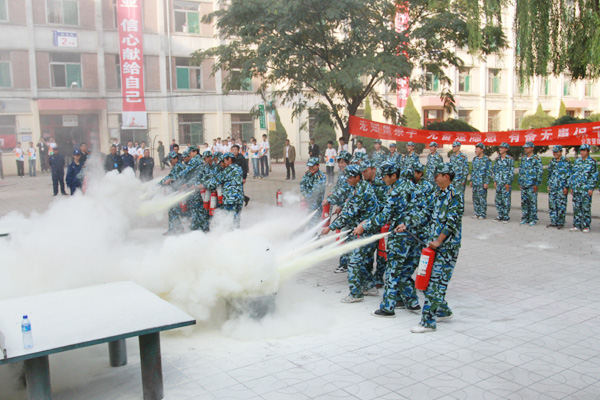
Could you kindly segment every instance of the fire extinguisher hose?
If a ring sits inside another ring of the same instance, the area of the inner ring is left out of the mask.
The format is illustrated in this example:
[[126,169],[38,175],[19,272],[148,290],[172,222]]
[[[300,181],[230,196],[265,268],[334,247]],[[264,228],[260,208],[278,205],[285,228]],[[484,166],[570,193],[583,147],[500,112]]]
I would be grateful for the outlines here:
[[414,239],[425,247],[429,247],[428,244],[419,239],[418,237],[409,231],[408,230],[404,230],[404,232],[408,234]]

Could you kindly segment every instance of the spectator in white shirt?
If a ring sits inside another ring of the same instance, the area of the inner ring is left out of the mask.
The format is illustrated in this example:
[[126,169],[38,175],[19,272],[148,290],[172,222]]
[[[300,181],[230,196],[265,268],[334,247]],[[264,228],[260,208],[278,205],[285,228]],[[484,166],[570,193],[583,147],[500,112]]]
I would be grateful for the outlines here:
[[260,147],[257,143],[256,139],[255,138],[251,138],[251,144],[249,147],[249,151],[252,162],[253,169],[254,173],[253,178],[257,178],[260,177],[260,173],[259,162],[260,157],[259,153],[260,151]]
[[36,150],[34,146],[33,142],[29,142],[29,147],[27,151],[28,155],[29,167],[29,176],[31,177],[35,177],[36,175]]
[[348,145],[343,137],[340,137],[339,140],[339,144],[337,154],[341,153],[341,151],[348,151]]
[[357,147],[354,150],[354,154],[361,152],[363,153],[367,153],[366,149],[363,146],[363,144],[361,140],[358,140],[356,143]]
[[266,178],[269,174],[269,152],[270,146],[266,134],[263,134],[263,141],[260,145],[260,156],[261,174],[261,178]]
[[21,147],[21,142],[17,142],[16,146],[14,149],[14,153],[16,158],[16,162],[18,175],[19,177],[23,177],[24,175],[24,152],[22,148]]
[[333,148],[333,144],[332,140],[327,142],[327,147],[325,151],[326,170],[327,180],[327,186],[332,186],[334,181],[334,172],[335,160],[337,155],[337,151]]

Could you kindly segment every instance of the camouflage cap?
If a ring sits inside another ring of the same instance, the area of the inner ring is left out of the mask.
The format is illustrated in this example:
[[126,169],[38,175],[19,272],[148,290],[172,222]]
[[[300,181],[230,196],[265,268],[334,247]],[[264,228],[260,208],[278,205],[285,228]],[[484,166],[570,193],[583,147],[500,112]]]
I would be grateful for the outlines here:
[[589,151],[590,149],[590,145],[588,144],[582,144],[579,148],[580,152],[581,150],[585,150]]
[[231,158],[234,159],[235,157],[235,156],[232,152],[228,152],[223,155],[223,159],[227,158]]
[[402,177],[406,179],[410,179],[414,178],[414,165],[412,166],[406,167],[402,170],[401,175]]
[[389,148],[393,147],[397,147],[396,143],[390,143],[388,147],[391,147]]
[[168,153],[166,157],[166,160],[169,161],[169,160],[177,158],[178,154],[174,151],[172,151]]
[[533,142],[527,141],[529,142],[527,142],[522,146],[525,148],[533,148],[534,146]]
[[502,149],[502,147],[507,149],[510,148],[509,144],[505,142],[502,142],[499,147],[501,147]]
[[461,146],[461,142],[459,141],[455,141],[452,143],[452,147],[454,147]]
[[374,143],[377,144],[382,144],[382,141],[379,139],[375,139]]
[[406,146],[415,146],[415,143],[411,141],[407,142]]
[[357,176],[361,174],[362,170],[362,168],[358,165],[354,164],[349,166],[344,170],[344,176],[345,174],[346,178]]
[[454,172],[452,166],[448,163],[441,163],[443,164],[439,164],[436,169],[436,174],[449,174]]
[[425,166],[419,162],[417,163],[415,163],[412,168],[417,172],[423,172],[425,168]]
[[485,149],[485,145],[483,143],[479,143],[474,147],[478,148]]
[[563,148],[561,145],[555,145],[552,150],[554,152],[562,152]]
[[310,157],[308,160],[306,165],[309,167],[310,167],[321,164],[318,157]]
[[189,157],[190,155],[188,150],[186,150],[182,152],[182,155],[185,159],[185,157]]
[[396,163],[392,161],[387,161],[382,164],[380,168],[382,175],[390,175],[396,173],[398,173],[398,168],[399,170],[397,163]]
[[193,145],[191,146],[189,146],[187,150],[189,152],[196,151],[194,152],[199,152],[199,150],[197,146]]
[[204,158],[208,158],[213,157],[213,153],[209,150],[207,150],[203,152],[202,157]]
[[376,167],[375,163],[371,160],[369,160],[367,159],[361,163],[363,170],[369,168],[376,168]]
[[347,151],[343,150],[336,156],[336,160],[338,160],[342,159],[347,161],[348,162],[352,159],[352,155]]
[[429,145],[429,147],[438,147],[438,144],[434,141],[432,141]]
[[368,157],[366,153],[360,152],[356,152],[358,153],[355,153],[351,161],[353,163],[360,163],[368,159]]

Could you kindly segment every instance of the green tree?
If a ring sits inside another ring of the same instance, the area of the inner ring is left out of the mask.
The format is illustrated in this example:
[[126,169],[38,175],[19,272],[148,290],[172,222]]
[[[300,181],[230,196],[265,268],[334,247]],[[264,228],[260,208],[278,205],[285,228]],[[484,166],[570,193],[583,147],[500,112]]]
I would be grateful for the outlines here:
[[[371,154],[374,148],[374,143],[375,139],[367,137],[359,136],[354,136],[355,140],[359,140],[363,143],[363,147],[367,150],[367,154]],[[364,115],[364,119],[372,120],[372,110],[369,98],[365,99]]]
[[[224,93],[238,89],[249,77],[260,81],[256,93],[264,98],[272,94],[284,104],[292,104],[295,118],[308,109],[325,109],[345,138],[349,137],[348,116],[354,116],[365,99],[369,98],[374,106],[383,111],[384,117],[396,124],[399,118],[398,108],[374,89],[382,84],[395,89],[397,77],[411,77],[414,68],[435,74],[442,84],[449,85],[451,81],[445,72],[449,66],[461,66],[463,62],[453,49],[468,47],[473,54],[484,55],[497,52],[506,46],[506,39],[502,31],[500,0],[408,0],[232,0],[230,4],[204,17],[203,22],[215,23],[219,38],[226,44],[192,54],[197,64],[206,58],[215,59],[214,71],[224,70]],[[398,11],[405,11],[407,6],[410,23],[405,31],[397,32],[392,23]],[[441,95],[448,107],[453,107],[452,93],[443,89]],[[411,86],[417,88],[423,85],[423,74],[412,77]]]
[[[479,130],[467,123],[463,121],[458,119],[453,119],[451,118],[447,120],[429,123],[426,130],[435,131],[463,132],[480,132]],[[449,151],[447,154],[449,158],[453,152]]]
[[600,113],[594,113],[588,117],[588,120],[591,122],[600,122]]
[[336,132],[333,126],[329,123],[325,121],[317,124],[315,128],[312,136],[315,140],[315,142],[319,147],[321,159],[322,160],[326,150],[328,141],[332,141],[334,143],[334,147],[336,147]]
[[558,116],[559,120],[562,117],[567,115],[566,108],[566,107],[565,103],[561,100]]
[[271,158],[277,160],[284,157],[284,154],[283,154],[285,142],[287,138],[287,133],[284,126],[281,122],[280,116],[277,110],[274,110],[275,114],[276,125],[276,129],[269,132],[269,139]]
[[[414,129],[422,129],[421,117],[411,97],[407,98],[407,103],[404,110],[403,119],[403,126]],[[406,144],[408,142],[397,142],[397,148],[399,153],[405,154],[407,153]],[[425,148],[425,144],[421,143],[415,143],[415,151],[417,154],[421,154]]]
[[547,127],[551,126],[555,119],[545,113],[540,103],[538,106],[536,113],[532,115],[528,115],[523,118],[520,128],[523,129],[535,129]]
[[[552,124],[552,126],[556,126],[581,123],[596,122],[589,119],[582,119],[574,117],[572,117],[568,115],[565,115],[561,117],[556,119]],[[566,149],[565,154],[569,152],[572,149],[578,149],[579,146],[564,146],[562,147]]]

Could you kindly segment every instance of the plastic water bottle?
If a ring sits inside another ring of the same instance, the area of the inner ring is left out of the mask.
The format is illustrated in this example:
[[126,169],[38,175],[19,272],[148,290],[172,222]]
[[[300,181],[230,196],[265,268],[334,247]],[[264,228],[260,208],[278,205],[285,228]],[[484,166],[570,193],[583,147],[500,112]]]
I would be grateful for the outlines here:
[[23,337],[23,345],[25,349],[29,349],[33,347],[33,339],[31,329],[31,323],[29,320],[27,315],[24,315],[21,324],[22,333]]

